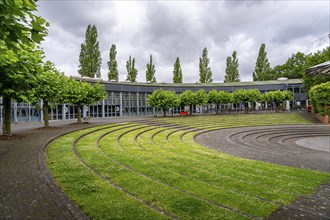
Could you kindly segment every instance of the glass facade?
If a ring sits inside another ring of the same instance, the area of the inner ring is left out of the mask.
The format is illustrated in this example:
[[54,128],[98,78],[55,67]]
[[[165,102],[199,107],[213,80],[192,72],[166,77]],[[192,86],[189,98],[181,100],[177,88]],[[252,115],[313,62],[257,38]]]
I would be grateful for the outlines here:
[[[141,85],[138,90],[146,90],[142,92],[135,91],[137,87],[128,86],[124,91],[124,84],[119,89],[107,89],[108,94],[107,98],[91,105],[81,107],[82,117],[103,118],[127,116],[143,116],[162,115],[163,113],[161,109],[153,108],[147,106],[148,95],[154,90],[159,88],[163,88],[162,85],[158,85],[151,89],[145,85]],[[263,93],[274,90],[289,90],[293,92],[294,96],[294,100],[289,103],[292,110],[305,110],[306,106],[306,95],[302,88],[302,83],[296,83],[292,84],[284,83],[275,85],[265,86],[265,85],[252,87],[259,89]],[[43,121],[43,115],[40,107],[36,107],[29,104],[12,102],[12,119],[13,123],[39,121]],[[60,120],[68,120],[77,118],[77,106],[70,104],[58,104],[50,107],[49,112],[49,120],[53,121]],[[197,106],[192,109],[193,114],[210,113],[214,113],[216,110],[216,106],[211,104],[201,106]],[[244,111],[245,106],[234,106],[231,104],[227,105],[219,105],[219,112],[227,112],[232,109],[240,109]],[[234,91],[237,89],[249,89],[252,88],[248,86],[232,87],[218,86],[217,90]],[[253,108],[256,105],[260,105],[260,110],[274,108],[274,103],[261,103],[257,104],[253,103],[249,107]],[[167,115],[177,114],[187,109],[183,107],[177,107],[168,111]],[[179,94],[185,90],[190,88],[173,87],[171,90],[176,90],[177,94]],[[2,124],[3,113],[2,100],[0,97],[0,120]],[[201,87],[195,87],[190,90],[197,91]],[[207,91],[208,91],[214,88],[202,87]],[[37,104],[41,105],[42,101]]]

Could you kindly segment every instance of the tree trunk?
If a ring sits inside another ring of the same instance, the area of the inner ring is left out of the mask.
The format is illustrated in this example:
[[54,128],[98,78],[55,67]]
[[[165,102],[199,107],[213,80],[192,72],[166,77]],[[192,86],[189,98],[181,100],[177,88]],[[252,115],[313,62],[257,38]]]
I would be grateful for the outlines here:
[[49,107],[48,102],[47,100],[43,100],[43,109],[44,123],[44,127],[47,128],[49,127],[49,118],[48,111]]
[[12,135],[11,128],[11,98],[7,97],[4,96],[3,99],[3,126],[2,124],[3,135],[7,136],[11,136]]
[[219,114],[219,104],[216,104],[216,114]]
[[193,105],[190,105],[190,109],[189,110],[191,116],[193,113]]
[[163,116],[166,117],[166,113],[167,109],[164,109],[163,107]]
[[81,103],[77,104],[77,121],[78,123],[82,123],[81,112],[81,104],[79,104]]

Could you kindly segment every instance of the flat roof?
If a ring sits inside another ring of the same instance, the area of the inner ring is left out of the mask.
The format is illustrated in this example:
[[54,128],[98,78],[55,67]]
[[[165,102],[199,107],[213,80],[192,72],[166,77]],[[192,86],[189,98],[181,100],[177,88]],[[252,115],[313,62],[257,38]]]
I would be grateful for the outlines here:
[[289,79],[275,80],[261,81],[245,82],[241,82],[219,83],[164,83],[166,82],[158,83],[134,82],[121,82],[109,81],[105,81],[101,79],[85,77],[72,76],[72,78],[79,80],[91,82],[99,82],[105,84],[125,85],[138,86],[142,86],[163,87],[168,87],[166,86],[175,87],[217,87],[222,86],[220,87],[235,86],[246,86],[269,85],[288,84],[300,84],[304,81],[301,79]]

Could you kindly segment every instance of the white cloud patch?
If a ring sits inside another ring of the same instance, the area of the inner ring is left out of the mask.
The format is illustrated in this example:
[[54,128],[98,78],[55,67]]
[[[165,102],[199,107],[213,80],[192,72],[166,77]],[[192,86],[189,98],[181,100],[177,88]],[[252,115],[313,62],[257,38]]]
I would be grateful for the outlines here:
[[119,80],[124,81],[126,77],[126,62],[130,55],[136,59],[136,66],[138,70],[138,81],[145,81],[145,72],[150,53],[156,68],[156,77],[158,82],[164,81],[172,82],[174,61],[179,57],[183,71],[183,82],[195,82],[199,80],[199,71],[198,64],[203,48],[207,46],[214,82],[223,81],[225,73],[226,57],[231,55],[235,49],[238,55],[240,76],[242,81],[251,81],[254,68],[260,45],[265,42],[269,61],[274,66],[282,63],[295,52],[311,53],[324,48],[330,44],[328,39],[316,41],[329,33],[329,10],[330,3],[326,1],[184,1],[63,1],[40,0],[39,5],[39,14],[50,22],[49,35],[42,44],[47,58],[52,61],[67,75],[78,75],[80,44],[84,42],[85,31],[88,24],[96,24],[102,57],[102,78],[107,81],[107,63],[109,59],[109,51],[111,44],[117,44],[117,57],[119,73]]

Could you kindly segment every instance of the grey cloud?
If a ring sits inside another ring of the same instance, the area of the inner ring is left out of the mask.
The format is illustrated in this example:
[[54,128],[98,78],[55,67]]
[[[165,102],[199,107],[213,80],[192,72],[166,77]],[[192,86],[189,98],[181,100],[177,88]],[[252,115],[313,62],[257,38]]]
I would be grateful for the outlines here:
[[[186,5],[194,4],[198,5],[198,10],[188,13],[190,8],[181,8],[174,10],[176,2],[153,1],[145,2],[139,2],[139,6],[144,7],[146,21],[138,27],[129,24],[124,30],[119,25],[123,21],[117,20],[114,8],[116,2],[108,1],[40,1],[40,14],[54,26],[50,28],[48,41],[43,45],[47,56],[51,57],[57,65],[67,65],[77,63],[79,56],[80,45],[83,41],[87,24],[96,24],[98,30],[102,59],[102,77],[107,80],[106,64],[111,43],[117,44],[117,57],[121,81],[126,79],[125,65],[129,55],[136,58],[136,63],[138,70],[139,81],[144,81],[146,65],[149,59],[149,54],[153,54],[154,62],[156,66],[156,76],[164,81],[171,82],[173,65],[177,56],[179,57],[183,68],[183,78],[185,82],[194,82],[198,80],[198,59],[204,47],[208,48],[214,80],[218,81],[223,80],[225,68],[225,59],[232,54],[233,50],[237,50],[240,65],[239,69],[242,79],[252,79],[252,73],[261,43],[266,43],[266,48],[271,65],[274,66],[285,60],[299,49],[307,47],[311,39],[315,40],[327,34],[329,30],[329,2],[303,2],[295,1],[291,2],[277,1],[223,1],[177,2]],[[68,53],[59,58],[56,53]]]

